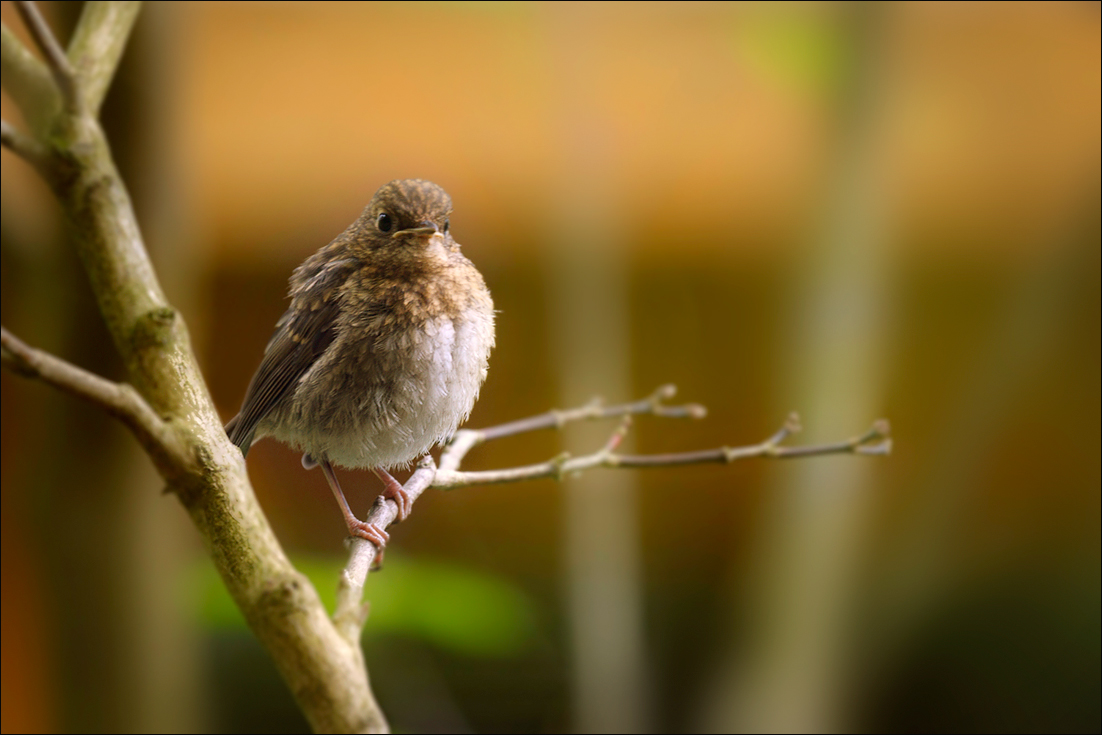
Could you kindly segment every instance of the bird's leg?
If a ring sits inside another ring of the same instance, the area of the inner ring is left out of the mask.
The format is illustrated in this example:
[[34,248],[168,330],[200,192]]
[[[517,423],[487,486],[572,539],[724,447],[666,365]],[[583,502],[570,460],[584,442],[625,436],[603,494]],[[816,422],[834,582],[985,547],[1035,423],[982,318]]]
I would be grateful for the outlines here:
[[395,501],[398,507],[397,523],[403,520],[411,513],[412,501],[408,494],[397,480],[385,470],[381,468],[373,468],[374,474],[383,482],[385,487],[382,495]]
[[377,554],[372,568],[377,569],[381,566],[385,547],[389,539],[389,534],[376,524],[364,522],[355,517],[350,508],[337,479],[331,464],[327,459],[319,462],[331,489],[341,509],[350,535],[365,539],[375,545],[377,549]]

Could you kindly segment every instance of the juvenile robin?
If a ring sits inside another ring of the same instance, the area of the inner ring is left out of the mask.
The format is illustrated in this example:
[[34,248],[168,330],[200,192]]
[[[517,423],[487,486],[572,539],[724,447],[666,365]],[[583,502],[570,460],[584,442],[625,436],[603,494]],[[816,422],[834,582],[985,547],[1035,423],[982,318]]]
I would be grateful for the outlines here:
[[494,306],[481,274],[460,251],[450,231],[451,198],[435,183],[416,179],[392,181],[379,189],[361,215],[342,234],[305,260],[290,278],[290,307],[279,320],[237,415],[226,426],[227,435],[246,455],[253,442],[268,435],[303,452],[302,463],[308,469],[320,465],[341,509],[350,534],[372,541],[382,551],[389,537],[385,530],[354,517],[334,472],[334,466],[372,469],[384,484],[383,495],[397,502],[399,522],[410,512],[411,500],[387,470],[408,465],[452,434],[469,415],[487,373],[488,358],[494,343]]

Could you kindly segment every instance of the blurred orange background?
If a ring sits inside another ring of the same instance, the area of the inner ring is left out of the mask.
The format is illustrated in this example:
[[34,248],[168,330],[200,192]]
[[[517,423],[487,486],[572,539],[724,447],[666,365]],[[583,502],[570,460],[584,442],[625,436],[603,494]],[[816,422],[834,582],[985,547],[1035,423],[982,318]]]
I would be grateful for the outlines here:
[[[806,430],[791,443],[843,440],[887,416],[895,432],[893,455],[591,473],[576,479],[428,494],[393,535],[384,572],[371,576],[365,645],[373,686],[394,729],[410,731],[1097,731],[1102,723],[1102,594],[1100,590],[1100,16],[1098,3],[715,4],[343,3],[148,3],[104,108],[104,122],[170,300],[183,312],[223,417],[234,415],[285,300],[291,269],[354,220],[379,185],[398,177],[437,181],[454,199],[453,233],[486,278],[500,313],[489,377],[469,424],[482,427],[601,396],[619,403],[671,382],[711,412],[699,423],[640,417],[630,451],[661,452],[758,443],[798,409]],[[299,731],[306,728],[287,691],[225,596],[185,515],[124,431],[88,407],[5,373],[2,380],[2,728],[6,731]],[[117,379],[123,377],[67,238],[60,211],[26,165],[3,151],[2,323],[26,341]],[[289,448],[266,441],[248,457],[255,490],[279,537],[325,596],[335,589],[345,527],[320,473],[304,471]],[[505,439],[472,452],[466,469],[505,467],[600,447],[612,425]],[[380,489],[368,472],[342,473],[359,513]],[[80,8],[42,4],[64,39]],[[3,23],[27,42],[14,9],[3,3]],[[6,95],[3,119],[22,124]]]

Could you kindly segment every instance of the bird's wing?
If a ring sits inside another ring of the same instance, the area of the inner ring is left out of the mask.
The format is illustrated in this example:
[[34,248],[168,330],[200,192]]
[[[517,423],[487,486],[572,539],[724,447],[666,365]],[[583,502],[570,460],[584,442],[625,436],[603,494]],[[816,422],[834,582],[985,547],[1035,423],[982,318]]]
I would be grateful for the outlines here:
[[[230,440],[247,454],[258,424],[284,396],[293,391],[302,377],[333,342],[337,319],[340,313],[339,291],[354,265],[352,260],[341,260],[324,264],[311,273],[296,272],[296,280],[303,278],[305,285],[294,297],[291,306],[277,323],[275,332],[267,345],[264,356],[248,388],[241,410],[225,427]],[[312,265],[308,260],[304,268]]]

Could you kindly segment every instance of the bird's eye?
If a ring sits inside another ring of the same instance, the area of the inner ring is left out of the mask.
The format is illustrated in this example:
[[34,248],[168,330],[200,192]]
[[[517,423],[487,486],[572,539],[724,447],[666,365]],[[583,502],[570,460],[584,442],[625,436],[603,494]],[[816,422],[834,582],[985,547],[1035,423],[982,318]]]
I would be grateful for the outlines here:
[[449,232],[450,224],[450,220],[446,218],[444,224],[443,229],[443,233],[446,233],[445,234]]
[[385,212],[378,215],[377,222],[377,226],[379,230],[385,233],[388,232],[392,229],[393,223],[391,216]]

